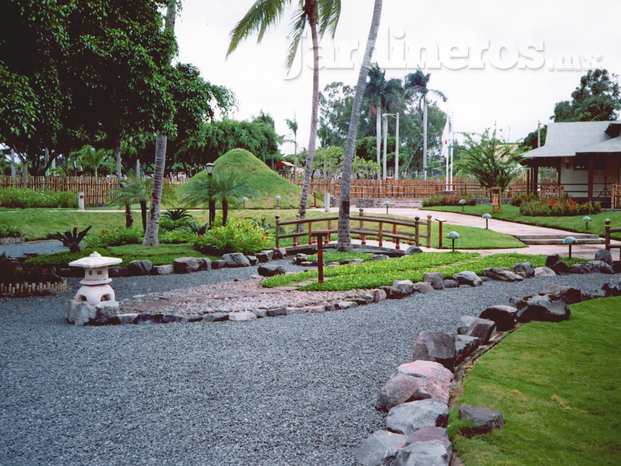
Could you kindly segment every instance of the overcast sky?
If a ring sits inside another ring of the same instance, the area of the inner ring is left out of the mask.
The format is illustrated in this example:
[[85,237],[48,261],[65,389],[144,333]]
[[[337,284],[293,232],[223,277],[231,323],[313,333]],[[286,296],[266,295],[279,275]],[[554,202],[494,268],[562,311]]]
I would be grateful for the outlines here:
[[[443,92],[449,99],[441,108],[453,114],[455,130],[479,133],[495,124],[511,142],[523,138],[537,127],[537,122],[548,123],[556,102],[570,99],[570,95],[590,66],[604,68],[615,75],[621,71],[621,48],[617,42],[621,2],[614,0],[583,1],[578,0],[385,0],[374,59],[386,70],[388,78],[402,78],[420,68],[431,75],[429,87]],[[284,66],[287,51],[292,11],[286,11],[279,25],[267,32],[261,44],[256,44],[256,35],[244,42],[226,59],[230,32],[256,0],[185,0],[175,27],[180,49],[179,60],[197,66],[206,80],[230,88],[239,99],[239,108],[233,118],[248,119],[262,111],[273,115],[278,133],[291,137],[284,121],[296,117],[299,123],[298,142],[301,147],[308,147],[312,86],[312,58],[310,35],[301,45],[296,62],[288,75]],[[325,66],[320,73],[320,90],[335,80],[355,86],[372,16],[373,0],[343,0],[340,21],[335,38],[323,37],[321,56]],[[293,153],[292,145],[285,145],[282,153]],[[563,56],[572,56],[579,61],[563,61]],[[430,53],[418,53],[425,46]]]

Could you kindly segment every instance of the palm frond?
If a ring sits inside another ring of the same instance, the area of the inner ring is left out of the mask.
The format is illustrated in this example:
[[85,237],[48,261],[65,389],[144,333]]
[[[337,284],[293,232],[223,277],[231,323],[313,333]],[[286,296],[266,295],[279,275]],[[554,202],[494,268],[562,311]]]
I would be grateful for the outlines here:
[[286,62],[286,67],[289,71],[292,66],[299,47],[299,44],[303,35],[307,20],[307,15],[303,8],[301,7],[295,11],[292,22],[291,37],[291,42],[289,46]]
[[329,31],[332,38],[334,37],[340,17],[341,7],[341,0],[318,0],[317,4],[319,16],[319,25],[320,23],[319,32],[320,36],[324,35],[326,31]]

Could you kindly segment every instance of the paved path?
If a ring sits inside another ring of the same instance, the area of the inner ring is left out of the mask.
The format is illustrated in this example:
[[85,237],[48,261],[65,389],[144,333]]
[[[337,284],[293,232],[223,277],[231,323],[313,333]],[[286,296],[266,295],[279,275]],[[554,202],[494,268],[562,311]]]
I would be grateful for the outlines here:
[[[417,216],[425,220],[429,214],[433,219],[440,218],[445,219],[449,224],[475,227],[480,228],[484,227],[485,222],[481,217],[449,212],[443,212],[403,208],[390,208],[389,214],[399,216],[413,218]],[[561,235],[568,236],[572,234],[564,230],[517,223],[494,219],[489,219],[489,229],[501,233],[511,235]],[[505,249],[485,249],[476,251],[484,255],[495,254],[501,252],[516,252],[524,254],[556,254],[567,255],[568,247],[564,245],[532,245],[525,248]],[[595,252],[604,248],[604,244],[577,244],[572,247],[572,256],[584,258],[593,259]],[[385,214],[385,208],[368,208],[363,211],[368,214]],[[390,247],[392,243],[384,242],[384,247]],[[332,214],[339,211],[335,208],[331,208]],[[614,259],[617,259],[617,252],[613,251]],[[366,241],[371,245],[376,245],[376,242]],[[357,211],[352,210],[352,214],[357,214]],[[618,240],[613,243],[619,244]]]

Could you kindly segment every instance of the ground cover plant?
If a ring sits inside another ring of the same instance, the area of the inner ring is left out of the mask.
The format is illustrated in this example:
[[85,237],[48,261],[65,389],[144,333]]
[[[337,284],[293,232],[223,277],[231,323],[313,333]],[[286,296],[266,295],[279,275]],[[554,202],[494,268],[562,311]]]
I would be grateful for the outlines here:
[[[469,466],[526,465],[557,466],[618,465],[621,461],[621,441],[618,433],[621,416],[621,369],[617,361],[621,347],[619,343],[621,297],[589,301],[571,306],[571,319],[560,323],[531,322],[509,335],[497,346],[479,359],[462,382],[462,394],[456,402],[496,409],[503,414],[504,428],[485,435],[456,434],[453,422],[449,426],[453,444],[463,462]],[[453,411],[450,419],[454,421],[457,413]]]
[[[471,271],[479,275],[483,275],[485,269],[492,267],[510,267],[519,262],[530,262],[535,267],[545,266],[546,255],[530,255],[513,253],[503,254],[497,254],[481,257],[478,253],[450,252],[417,254],[389,260],[379,261],[369,261],[362,264],[354,264],[324,269],[324,284],[317,283],[318,275],[317,269],[296,274],[288,274],[269,278],[263,282],[263,286],[270,288],[281,286],[288,286],[302,282],[309,282],[298,289],[306,291],[341,291],[357,289],[369,289],[392,285],[395,280],[410,280],[414,282],[422,281],[424,273],[431,272],[441,272],[444,278],[449,278],[460,271]],[[578,258],[566,259],[567,264],[572,264],[583,260]]]
[[18,228],[13,226],[7,225],[0,225],[0,238],[10,238],[21,237],[22,235],[21,230]]
[[[584,215],[564,216],[555,217],[553,216],[526,216],[521,214],[518,206],[502,205],[502,213],[496,211],[492,213],[491,205],[480,204],[475,206],[466,206],[464,210],[465,214],[477,216],[481,216],[486,213],[491,214],[493,218],[502,220],[566,230],[581,233],[589,233],[601,236],[605,236],[605,219],[611,219],[611,227],[621,226],[621,211],[606,211],[596,214],[589,215],[591,219],[587,227],[586,222],[583,221]],[[427,210],[461,213],[462,207],[444,206],[446,207],[431,207]],[[621,235],[617,234],[612,236],[621,240]]]
[[476,198],[473,196],[459,196],[455,195],[453,196],[434,196],[424,199],[422,202],[423,207],[446,206],[463,206],[460,203],[461,199],[466,201],[465,205],[476,205]]
[[202,235],[196,235],[193,240],[194,248],[204,254],[223,254],[235,252],[240,252],[246,254],[254,253],[266,248],[270,245],[269,233],[262,228],[248,221],[241,221],[237,222],[230,222],[226,225],[213,228],[208,230]]
[[565,197],[560,199],[556,198],[545,198],[525,199],[519,206],[521,214],[525,216],[562,216],[589,215],[601,213],[601,205],[598,201],[592,204],[586,203],[578,203],[569,198]]

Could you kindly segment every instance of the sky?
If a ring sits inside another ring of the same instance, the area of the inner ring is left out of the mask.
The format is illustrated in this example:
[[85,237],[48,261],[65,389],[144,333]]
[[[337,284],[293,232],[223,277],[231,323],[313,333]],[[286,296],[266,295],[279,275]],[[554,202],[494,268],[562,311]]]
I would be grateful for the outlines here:
[[[621,73],[621,48],[618,44],[618,21],[621,5],[618,0],[435,0],[385,0],[383,4],[381,24],[373,60],[386,70],[386,78],[402,78],[418,69],[431,74],[429,88],[442,91],[449,99],[439,107],[453,115],[453,127],[456,132],[480,133],[496,126],[508,141],[518,141],[537,128],[538,121],[548,124],[556,102],[570,99],[581,78],[591,68],[604,68],[615,74]],[[285,119],[296,119],[298,123],[298,146],[308,147],[312,91],[312,57],[310,33],[302,42],[292,69],[287,72],[285,65],[293,10],[287,9],[278,25],[269,30],[258,45],[255,34],[240,44],[236,51],[226,57],[231,32],[256,0],[184,0],[175,28],[179,46],[179,61],[197,66],[205,79],[213,84],[226,86],[236,94],[239,106],[231,117],[242,120],[249,119],[263,111],[274,117],[277,133],[292,139],[293,135],[287,128]],[[333,40],[327,33],[321,41],[320,90],[332,82],[339,81],[352,86],[356,84],[369,30],[374,0],[343,0],[340,20]],[[293,144],[285,144],[281,150],[284,154],[293,152]]]

